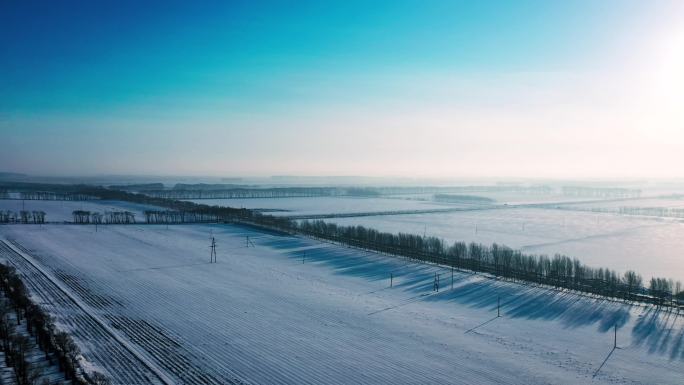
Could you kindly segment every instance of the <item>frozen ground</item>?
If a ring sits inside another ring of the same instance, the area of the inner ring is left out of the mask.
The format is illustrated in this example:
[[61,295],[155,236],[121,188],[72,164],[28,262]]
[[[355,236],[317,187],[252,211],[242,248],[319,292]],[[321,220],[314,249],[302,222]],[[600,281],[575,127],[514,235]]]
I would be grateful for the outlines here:
[[[325,197],[324,197],[307,197],[303,198],[263,198],[241,199],[213,199],[191,200],[193,202],[202,204],[235,207],[240,208],[268,210],[270,215],[305,215],[339,213],[377,212],[382,211],[419,210],[432,209],[440,209],[460,206],[455,204],[428,202],[408,199],[386,198]],[[467,205],[460,205],[461,208]]]
[[[457,203],[435,202],[433,198],[434,194],[399,194],[380,197],[367,198],[359,197],[313,197],[279,198],[225,199],[211,199],[189,200],[193,202],[203,204],[262,210],[266,211],[273,215],[312,215],[338,213],[357,213],[391,211],[419,210],[482,206],[482,203]],[[521,204],[554,203],[559,202],[572,203],[597,199],[569,197],[558,195],[535,195],[492,193],[467,193],[459,194],[455,193],[452,195],[473,195],[493,199],[495,204]]]
[[559,194],[535,194],[515,193],[493,192],[476,192],[471,194],[493,199],[500,204],[507,204],[511,205],[516,204],[541,204],[561,202],[572,202],[593,201],[598,198],[586,197],[581,197],[567,196]]
[[18,212],[22,210],[37,211],[41,210],[46,212],[46,222],[61,222],[73,220],[72,212],[75,210],[84,210],[94,212],[117,211],[126,210],[134,213],[136,221],[144,221],[143,211],[156,208],[151,206],[119,201],[96,200],[84,201],[64,201],[42,200],[6,200],[0,199],[0,210],[8,210]]
[[[5,250],[1,255],[25,273],[31,289],[56,316],[59,323],[71,327],[94,365],[110,372],[117,384],[161,382],[153,373],[158,370],[176,383],[333,384],[680,384],[684,375],[684,326],[680,316],[658,310],[492,280],[476,275],[456,272],[452,291],[450,271],[297,237],[268,233],[245,227],[229,225],[130,226],[105,226],[97,233],[88,226],[47,225],[43,226],[1,226],[0,232],[20,253]],[[218,264],[208,264],[210,233],[218,242]],[[618,324],[618,349],[613,351],[612,326]],[[441,290],[432,292],[434,273],[440,273]],[[105,335],[110,332],[131,345],[130,350]],[[500,294],[503,318],[496,318],[496,301]],[[245,247],[247,235],[256,247]],[[389,273],[394,273],[393,288],[389,287]]]
[[[681,253],[684,248],[684,222],[680,219],[622,215],[585,211],[546,209],[527,207],[442,213],[343,218],[328,218],[324,220],[345,225],[358,224],[392,232],[403,232],[438,236],[450,242],[456,240],[480,242],[487,244],[495,242],[532,253],[556,254],[561,253],[578,258],[590,265],[607,267],[621,271],[633,269],[647,278],[658,276],[684,280],[684,258]],[[292,215],[443,208],[460,207],[452,204],[441,204],[402,199],[331,197],[307,198],[198,200],[199,203],[233,205],[239,207],[292,210],[280,212],[268,212],[275,215]],[[151,206],[114,201],[92,201],[80,202],[58,201],[28,201],[23,202],[27,210],[41,209],[47,213],[47,220],[53,222],[72,221],[72,210],[80,209],[103,212],[109,210],[128,210],[134,212],[138,221],[144,220],[143,211]],[[647,198],[631,201],[572,204],[567,207],[583,206],[583,210],[593,207],[617,207],[624,205],[655,207],[658,203],[673,207],[684,200]],[[0,210],[21,210],[22,200],[0,200]]]
[[494,242],[532,253],[554,254],[559,253],[578,258],[587,264],[598,267],[608,267],[621,271],[632,269],[646,277],[657,276],[684,280],[684,259],[681,254],[684,249],[684,223],[678,220],[575,211],[532,208],[511,208],[448,213],[344,218],[330,218],[325,221],[346,225],[363,225],[383,231],[433,235],[451,242],[456,240],[489,244]]
[[620,207],[663,208],[668,208],[679,209],[684,208],[684,199],[680,199],[668,197],[661,198],[648,198],[624,200],[620,200],[601,202],[580,203],[564,204],[562,207],[591,210],[593,209],[610,210],[618,211]]
[[[561,202],[568,203],[592,202],[603,199],[593,197],[583,197],[563,195],[559,193],[543,194],[504,192],[445,192],[445,194],[458,195],[471,195],[493,199],[496,203],[513,205],[522,204],[544,204]],[[407,199],[429,201],[433,200],[435,193],[422,193],[418,194],[395,194],[384,196],[385,199]]]

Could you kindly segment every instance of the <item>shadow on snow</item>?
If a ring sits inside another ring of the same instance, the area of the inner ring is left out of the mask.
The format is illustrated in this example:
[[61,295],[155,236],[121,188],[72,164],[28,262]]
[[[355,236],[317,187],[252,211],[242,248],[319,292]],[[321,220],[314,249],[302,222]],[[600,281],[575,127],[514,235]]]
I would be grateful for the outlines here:
[[[399,257],[391,257],[372,252],[315,242],[304,238],[283,236],[260,240],[260,245],[282,250],[293,261],[312,263],[331,269],[336,274],[347,275],[374,281],[386,281],[389,288],[390,273],[394,276],[393,287],[411,295],[431,293],[419,299],[426,302],[450,302],[496,312],[498,298],[500,298],[502,316],[537,320],[556,321],[567,328],[573,328],[597,325],[598,331],[605,333],[611,331],[613,327],[623,328],[630,319],[630,305],[601,298],[593,298],[562,290],[555,290],[527,284],[516,284],[458,271],[454,272],[454,289],[451,290],[451,269],[428,264],[418,263]],[[670,359],[684,359],[684,329],[681,318],[676,322],[679,315],[650,306],[644,309],[631,332],[633,346],[647,346],[649,353],[669,355]],[[439,274],[440,292],[432,294],[435,277],[435,273]]]

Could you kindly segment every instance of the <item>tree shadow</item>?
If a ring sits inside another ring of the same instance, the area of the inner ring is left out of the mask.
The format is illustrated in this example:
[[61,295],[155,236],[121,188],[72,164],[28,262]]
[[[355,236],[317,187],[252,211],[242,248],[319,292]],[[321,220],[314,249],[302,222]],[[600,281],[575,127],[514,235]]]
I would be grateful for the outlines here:
[[490,279],[477,279],[466,283],[442,294],[430,297],[427,301],[441,301],[454,302],[467,306],[478,308],[486,308],[492,311],[496,311],[499,300],[501,312],[507,317],[539,320],[558,321],[566,328],[574,328],[597,324],[599,331],[606,332],[616,325],[623,327],[630,318],[629,307],[607,300],[586,298],[574,293],[527,285],[516,284]]
[[649,353],[669,354],[670,359],[674,360],[679,358],[684,360],[684,329],[681,325],[681,316],[668,310],[656,306],[647,308],[642,314],[640,314],[632,331],[633,344],[636,346],[643,346],[647,347]]
[[[451,290],[451,269],[429,264],[416,262],[400,257],[394,257],[342,246],[314,242],[305,238],[285,236],[261,240],[260,244],[282,250],[291,260],[300,262],[305,255],[305,263],[312,263],[330,269],[334,274],[347,275],[373,281],[386,281],[389,288],[390,275],[393,275],[393,290],[403,290],[412,301],[436,302],[455,303],[466,306],[496,311],[499,301],[502,315],[506,317],[559,322],[564,328],[576,328],[595,325],[600,333],[609,332],[616,324],[619,330],[630,321],[632,305],[604,298],[596,298],[564,290],[510,282],[456,270],[454,274],[454,289]],[[648,306],[631,331],[634,346],[647,346],[650,354],[668,355],[672,359],[684,359],[684,330],[682,318],[672,313]],[[436,294],[433,289],[436,274],[440,274],[440,291]]]

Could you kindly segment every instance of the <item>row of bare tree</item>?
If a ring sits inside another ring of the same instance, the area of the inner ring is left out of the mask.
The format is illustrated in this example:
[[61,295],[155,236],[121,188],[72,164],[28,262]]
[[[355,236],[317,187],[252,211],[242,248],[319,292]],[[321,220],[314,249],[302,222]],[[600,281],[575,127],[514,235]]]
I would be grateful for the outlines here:
[[620,188],[612,187],[596,187],[574,186],[563,186],[561,190],[563,195],[569,196],[586,197],[619,199],[628,198],[636,198],[641,196],[641,190],[639,189]]
[[633,215],[650,216],[665,217],[684,218],[684,209],[680,208],[658,207],[619,207],[619,214]]
[[38,210],[34,211],[22,210],[17,213],[13,211],[7,210],[0,210],[0,223],[6,223],[41,224],[45,223],[46,212]]
[[146,191],[141,192],[146,195],[157,198],[174,199],[224,199],[247,198],[276,198],[299,197],[312,197],[329,196],[348,195],[345,190],[332,187],[283,187],[281,188],[230,188],[218,190],[192,189],[181,189]]
[[681,283],[662,278],[653,278],[645,288],[642,277],[635,272],[628,272],[621,276],[613,270],[605,268],[594,268],[583,264],[577,259],[557,254],[552,257],[544,255],[529,255],[502,245],[494,244],[490,246],[474,243],[456,242],[449,245],[439,238],[408,234],[393,234],[359,226],[340,226],[322,221],[306,221],[300,222],[286,218],[263,214],[253,210],[204,205],[186,201],[178,201],[98,188],[87,188],[83,193],[110,200],[120,200],[164,207],[177,211],[207,215],[215,215],[218,220],[246,223],[293,233],[297,233],[330,240],[349,245],[411,258],[422,261],[438,263],[457,268],[488,273],[508,279],[536,283],[628,300],[654,303],[659,305],[684,306],[684,294]]
[[679,306],[684,305],[684,294],[681,282],[674,282],[670,279],[653,278],[645,288],[642,277],[635,272],[629,271],[620,277],[614,270],[603,268],[594,268],[583,264],[577,259],[558,254],[551,257],[544,255],[529,255],[502,245],[494,244],[490,246],[474,243],[456,242],[448,246],[440,238],[408,234],[392,234],[361,226],[340,226],[322,221],[305,221],[291,225],[301,232],[314,236],[368,249],[473,271],[484,272],[516,281],[531,282],[633,301],[646,301],[661,305]]
[[[58,330],[49,314],[32,301],[26,287],[14,268],[0,263],[0,289],[5,296],[0,302],[0,340],[5,356],[5,364],[14,369],[16,383],[20,385],[35,385],[42,373],[39,367],[30,363],[27,358],[31,344],[30,338],[34,339],[37,346],[44,352],[46,360],[50,361],[55,357],[64,376],[65,380],[71,380],[71,384],[82,385],[92,384],[97,385],[109,384],[108,380],[101,374],[86,375],[80,367],[78,359],[80,352],[78,347],[67,333]],[[24,322],[29,336],[18,333],[17,327]],[[16,322],[9,316],[13,310],[15,315]]]
[[219,219],[217,215],[206,213],[198,213],[181,211],[171,210],[144,210],[145,219],[147,223],[186,223],[209,222],[214,222]]
[[128,211],[105,211],[104,215],[98,212],[93,212],[85,210],[74,210],[72,213],[74,223],[79,224],[135,224],[135,214]]
[[73,193],[65,192],[67,193],[44,191],[22,191],[19,195],[19,199],[30,200],[48,200],[71,201],[82,201],[95,199],[91,196],[81,194]]

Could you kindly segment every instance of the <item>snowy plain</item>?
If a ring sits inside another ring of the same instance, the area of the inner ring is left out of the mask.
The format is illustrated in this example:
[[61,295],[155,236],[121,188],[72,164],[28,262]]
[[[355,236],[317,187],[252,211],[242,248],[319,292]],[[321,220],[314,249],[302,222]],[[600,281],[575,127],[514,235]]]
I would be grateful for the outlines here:
[[[591,266],[611,268],[623,272],[630,269],[639,272],[647,279],[653,276],[684,280],[684,258],[681,253],[684,248],[684,221],[676,218],[663,218],[591,212],[592,207],[615,211],[619,207],[680,207],[684,200],[643,198],[635,200],[564,204],[572,210],[530,207],[459,211],[460,212],[340,218],[328,218],[324,220],[344,225],[362,225],[394,233],[402,232],[436,236],[449,242],[458,241],[502,244],[531,253],[552,255],[558,253],[578,258]],[[453,208],[467,205],[446,204],[405,199],[337,197],[313,197],[309,198],[276,198],[196,200],[200,203],[283,211],[267,212],[272,215],[298,215]],[[117,201],[42,201],[0,200],[0,210],[20,211],[23,205],[28,210],[42,210],[47,212],[47,221],[54,222],[72,221],[72,210],[85,210],[101,212],[113,210],[127,210],[133,212],[137,221],[143,221],[143,211],[156,207]],[[499,194],[498,199],[504,200],[511,197]]]
[[559,253],[574,257],[591,266],[606,267],[623,272],[630,269],[637,271],[647,279],[653,276],[684,280],[684,221],[671,218],[657,218],[579,211],[533,208],[507,208],[501,209],[466,211],[462,212],[342,218],[329,218],[325,221],[346,225],[361,225],[384,231],[396,233],[400,232],[435,236],[450,242],[457,241],[474,242],[486,244],[497,243],[530,253],[552,255]]
[[[308,239],[233,225],[103,225],[97,233],[92,226],[44,225],[0,225],[0,236],[23,248],[50,276],[68,288],[85,306],[161,370],[179,383],[328,384],[563,384],[681,384],[684,377],[684,325],[682,317],[650,307],[635,306],[553,290],[504,282],[456,271],[452,290],[450,270]],[[92,355],[92,349],[110,349],[90,345],[82,338],[86,359],[111,374],[116,384],[131,383],[130,379],[107,362],[106,354]],[[209,264],[209,236],[217,238],[218,264]],[[54,309],[60,324],[68,326],[74,314]],[[434,273],[440,273],[440,292],[433,292]],[[613,326],[618,325],[618,349],[613,351]],[[496,302],[500,295],[502,317],[496,317]],[[79,329],[74,326],[73,334],[79,339]],[[247,235],[254,247],[247,247]]]
[[387,198],[341,197],[297,197],[295,198],[260,198],[238,199],[203,199],[190,201],[201,204],[269,211],[267,213],[273,215],[312,215],[338,213],[355,213],[372,212],[439,209],[454,207],[469,207],[465,204],[441,203],[411,199]]
[[684,208],[684,199],[672,197],[661,197],[659,198],[647,198],[623,200],[605,201],[597,201],[581,203],[577,203],[563,204],[562,207],[572,209],[612,211],[617,212],[620,207],[639,208],[662,208],[679,209]]
[[[639,207],[680,207],[684,200],[673,199],[642,198],[633,200],[562,204],[572,210],[532,207],[473,210],[445,213],[329,218],[324,220],[344,225],[361,225],[395,233],[401,232],[436,236],[449,242],[458,241],[501,244],[530,253],[551,255],[559,253],[578,258],[585,263],[597,267],[607,267],[618,271],[635,270],[648,279],[653,276],[684,280],[684,220],[678,219],[591,212],[592,207],[615,211],[620,206]],[[322,197],[305,198],[273,198],[197,200],[198,203],[283,211],[267,211],[271,215],[299,215],[455,208],[478,208],[474,206],[386,198]],[[156,207],[117,201],[42,201],[0,200],[0,210],[20,211],[23,204],[27,210],[42,210],[47,212],[47,221],[54,222],[72,221],[72,210],[85,210],[101,212],[113,210],[127,210],[133,212],[137,221],[143,221],[143,211]],[[510,194],[497,194],[501,201],[511,198]]]

